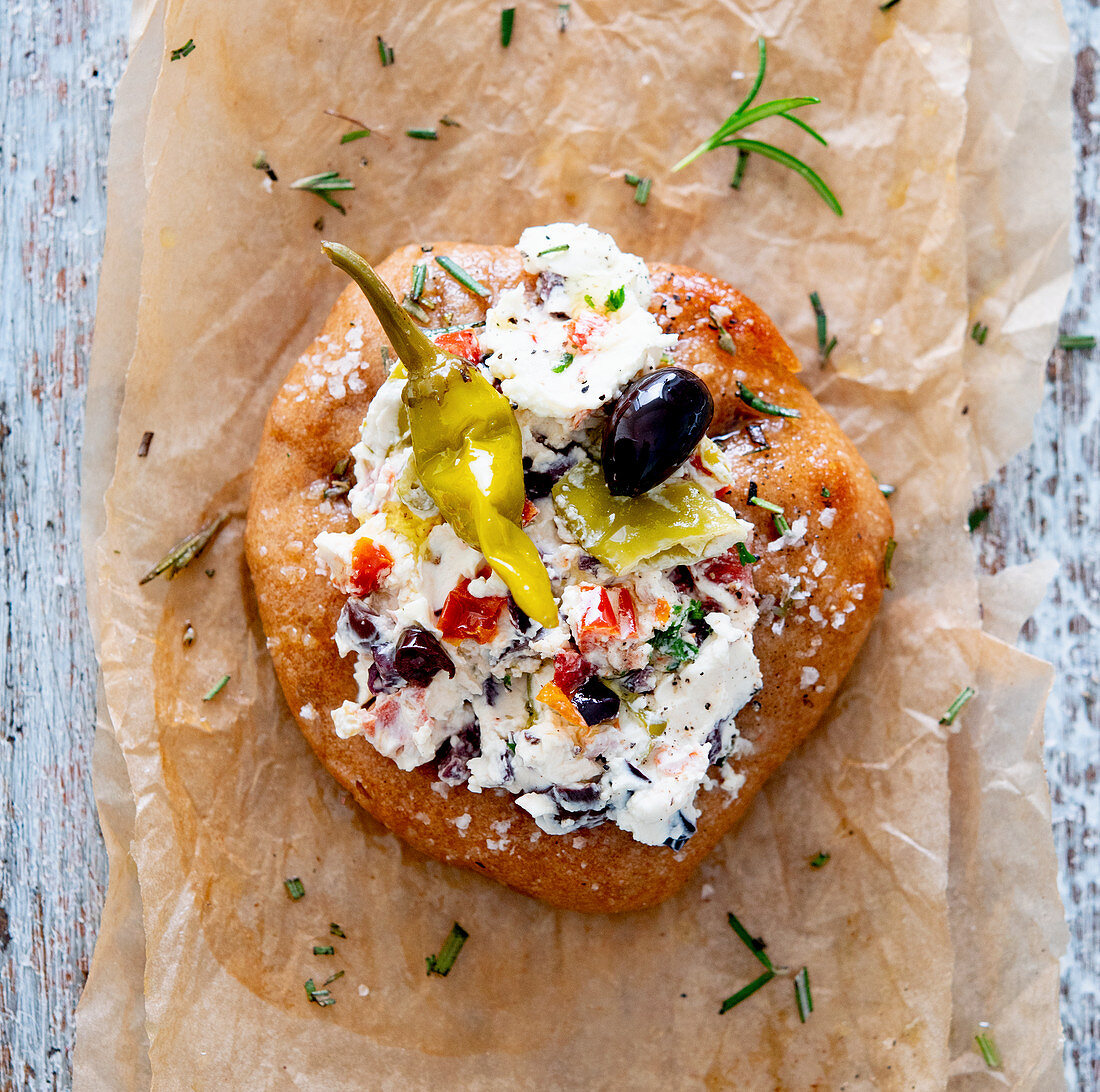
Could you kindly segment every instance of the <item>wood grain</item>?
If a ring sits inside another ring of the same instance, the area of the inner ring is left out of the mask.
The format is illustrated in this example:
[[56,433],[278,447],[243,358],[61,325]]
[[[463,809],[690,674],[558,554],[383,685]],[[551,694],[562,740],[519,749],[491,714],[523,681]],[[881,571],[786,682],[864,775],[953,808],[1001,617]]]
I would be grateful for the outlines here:
[[[91,801],[90,752],[94,718],[95,668],[84,616],[78,517],[78,474],[85,379],[106,204],[104,187],[109,113],[126,54],[127,0],[24,0],[0,6],[0,439],[0,516],[3,520],[0,613],[0,1042],[0,1091],[69,1087],[74,1011],[84,981],[103,895],[107,867]],[[1082,1092],[1100,1087],[1100,641],[1100,374],[1100,352],[1053,352],[1033,446],[1010,464],[978,498],[993,514],[976,535],[983,564],[991,570],[1043,555],[1057,556],[1061,566],[1051,592],[1024,631],[1024,648],[1055,663],[1058,677],[1047,715],[1047,759],[1071,943],[1062,980],[1067,1085]],[[1100,31],[1092,0],[1064,0],[1078,68],[1074,97],[1077,170],[1076,277],[1062,325],[1067,331],[1100,333],[1100,148],[1098,66]]]

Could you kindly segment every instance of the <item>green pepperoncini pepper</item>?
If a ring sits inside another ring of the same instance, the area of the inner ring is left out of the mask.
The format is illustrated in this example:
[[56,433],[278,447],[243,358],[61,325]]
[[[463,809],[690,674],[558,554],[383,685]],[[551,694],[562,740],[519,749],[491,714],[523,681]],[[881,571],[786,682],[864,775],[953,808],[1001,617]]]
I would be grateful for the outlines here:
[[520,525],[525,502],[521,433],[510,403],[477,368],[438,347],[416,326],[366,260],[343,245],[326,242],[321,247],[333,263],[349,275],[363,291],[409,376],[401,396],[407,411],[416,471],[423,486],[460,539],[481,551],[496,574],[504,581],[520,609],[546,628],[556,625],[558,616],[549,576],[535,547]]

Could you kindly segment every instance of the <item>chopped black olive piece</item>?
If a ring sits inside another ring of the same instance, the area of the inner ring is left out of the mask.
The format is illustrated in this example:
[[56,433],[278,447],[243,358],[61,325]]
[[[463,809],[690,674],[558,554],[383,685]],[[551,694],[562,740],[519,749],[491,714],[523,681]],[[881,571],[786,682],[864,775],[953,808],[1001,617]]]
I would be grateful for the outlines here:
[[455,674],[455,665],[436,637],[421,626],[414,625],[403,632],[398,640],[394,654],[394,665],[398,674],[412,686],[427,687],[438,671],[445,671],[452,679]]
[[612,718],[618,713],[620,702],[618,697],[598,677],[591,677],[573,691],[571,698],[575,708],[587,725],[592,726]]
[[375,637],[377,630],[375,623],[376,616],[367,606],[363,600],[350,596],[347,601],[345,611],[349,627],[354,635],[362,641],[368,643]]
[[682,811],[675,814],[670,821],[670,834],[663,844],[675,851],[682,849],[696,829],[695,823],[685,817]]

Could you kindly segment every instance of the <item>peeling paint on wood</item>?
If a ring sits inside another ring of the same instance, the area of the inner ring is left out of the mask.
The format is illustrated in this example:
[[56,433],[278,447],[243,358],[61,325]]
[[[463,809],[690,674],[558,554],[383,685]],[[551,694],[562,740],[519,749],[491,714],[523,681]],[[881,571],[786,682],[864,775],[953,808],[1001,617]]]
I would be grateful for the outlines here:
[[[83,612],[77,493],[84,389],[104,221],[107,136],[112,97],[125,60],[129,0],[24,0],[0,6],[0,224],[4,225],[0,298],[0,505],[3,563],[0,567],[0,1035],[0,1089],[52,1089],[70,1086],[73,1014],[87,970],[106,879],[106,862],[91,800],[90,755],[94,720],[95,670]],[[1048,366],[1046,398],[1036,421],[1036,442],[978,496],[993,514],[974,535],[988,570],[1050,554],[1062,562],[1051,593],[1024,630],[1024,646],[1058,667],[1047,719],[1047,758],[1071,943],[1062,982],[1067,1085],[1082,1092],[1100,1087],[1100,641],[1100,352],[1054,352]],[[1074,102],[1078,151],[1076,250],[1078,269],[1063,325],[1068,332],[1100,334],[1100,111],[1097,55],[1100,33],[1093,0],[1064,0],[1078,60]]]

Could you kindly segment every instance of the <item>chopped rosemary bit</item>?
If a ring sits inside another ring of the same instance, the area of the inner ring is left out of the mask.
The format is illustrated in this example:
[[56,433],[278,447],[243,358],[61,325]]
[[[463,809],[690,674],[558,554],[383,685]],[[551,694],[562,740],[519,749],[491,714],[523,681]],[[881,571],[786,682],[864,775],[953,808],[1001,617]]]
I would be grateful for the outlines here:
[[887,588],[892,588],[896,585],[891,570],[892,562],[897,545],[896,541],[891,537],[887,541],[884,558],[884,567],[885,583]]
[[189,38],[182,46],[171,50],[170,55],[170,61],[176,61],[187,57],[196,47],[193,38]]
[[728,922],[730,926],[745,945],[764,966],[768,970],[774,972],[775,969],[765,951],[765,944],[761,939],[752,937],[732,912],[728,912]]
[[1002,1060],[1000,1053],[987,1029],[982,1031],[975,1035],[975,1039],[984,1062],[990,1068],[1001,1068]]
[[652,179],[649,177],[642,177],[635,190],[634,200],[638,205],[643,206],[647,204],[652,186]]
[[462,127],[460,122],[452,119],[449,115],[445,115],[440,118],[440,123],[447,127]]
[[629,186],[636,187],[641,182],[642,177],[632,172],[626,171],[628,172],[624,172],[624,180]]
[[515,17],[515,7],[507,8],[501,10],[500,31],[501,45],[506,49],[509,45],[512,37]]
[[772,513],[781,515],[785,512],[782,507],[772,502],[764,500],[757,495],[749,497],[748,503],[766,510]]
[[142,458],[148,455],[149,449],[154,436],[153,431],[145,431],[142,436],[137,453],[137,456]]
[[413,267],[412,285],[409,294],[409,298],[415,302],[419,302],[425,286],[427,273],[427,266],[425,260],[418,260]]
[[406,295],[401,302],[401,307],[411,316],[423,324],[429,324],[431,321],[431,317],[421,304]]
[[535,257],[541,257],[553,253],[568,251],[570,248],[570,244],[562,244],[545,249],[537,253]]
[[278,177],[268,161],[265,152],[260,151],[254,159],[252,163],[253,168],[265,172],[272,182],[278,182]]
[[743,402],[759,412],[772,416],[777,416],[791,418],[800,418],[802,414],[798,410],[784,407],[765,401],[738,380],[738,395]]
[[346,938],[346,933],[336,922],[330,923],[330,934],[342,938]]
[[377,43],[377,47],[382,67],[386,67],[394,64],[394,51],[383,39],[380,35],[376,36]]
[[991,513],[991,509],[986,506],[974,508],[968,515],[967,524],[970,533],[974,533],[989,517]]
[[469,934],[455,921],[441,948],[438,956],[430,955],[426,957],[427,975],[435,974],[441,976],[446,976],[452,968]]
[[808,975],[808,970],[805,966],[795,975],[794,984],[796,1002],[801,1023],[805,1023],[813,1010],[813,1004]]
[[294,901],[298,901],[304,896],[305,892],[304,886],[299,877],[289,878],[284,881],[284,886],[290,898]]
[[739,148],[737,161],[735,167],[730,183],[730,187],[736,190],[740,189],[749,157],[749,153],[742,148]]
[[781,98],[750,109],[751,104],[762,86],[766,70],[766,43],[762,36],[758,41],[759,70],[749,94],[740,105],[712,135],[673,167],[674,172],[683,168],[705,153],[721,146],[730,146],[747,153],[754,152],[771,159],[796,172],[810,184],[836,215],[843,216],[843,211],[837,199],[825,182],[812,168],[794,156],[770,144],[734,135],[759,121],[775,116],[787,119],[825,146],[828,142],[808,124],[792,115],[790,111],[821,102],[818,98],[808,96]]
[[827,318],[818,293],[814,291],[809,297],[815,314],[819,356],[822,366],[828,363],[829,358],[837,343],[836,336],[829,340],[827,328]]
[[743,565],[750,565],[758,562],[758,557],[752,554],[743,542],[738,542],[736,545],[740,563]]
[[454,279],[469,291],[483,298],[489,298],[491,294],[489,290],[449,257],[437,255],[434,260]]
[[207,702],[213,700],[225,687],[230,680],[230,674],[224,674],[210,689],[202,698],[202,701]]
[[828,487],[823,486],[821,490],[821,497],[827,499],[831,497],[830,491]]
[[558,29],[560,33],[564,33],[569,23],[571,7],[571,4],[567,2],[560,2],[557,7],[557,19]]
[[885,0],[885,2],[879,5],[879,11],[884,12],[889,10],[902,1],[900,0]]
[[404,134],[413,139],[433,141],[438,140],[438,133],[436,129],[407,129]]
[[170,580],[202,553],[217,532],[228,520],[228,514],[221,514],[198,531],[177,542],[165,556],[148,572],[138,582],[143,585],[162,574]]
[[890,498],[896,491],[896,486],[889,484],[879,484],[878,488],[883,497]]
[[335,1004],[335,1000],[328,989],[317,987],[311,977],[305,984],[305,989],[308,1000],[316,1003],[322,1007],[326,1007]]
[[343,145],[370,136],[371,130],[366,128],[349,131],[340,137],[340,144]]
[[335,948],[330,945],[315,945],[313,948],[313,955],[335,955]]
[[1073,335],[1063,334],[1059,336],[1058,343],[1059,348],[1069,351],[1078,350],[1090,350],[1095,348],[1097,344],[1097,340],[1095,336],[1089,335]]
[[810,868],[821,869],[832,858],[829,853],[822,851],[818,851],[809,861]]
[[345,208],[331,196],[331,191],[345,191],[354,190],[354,183],[349,179],[341,178],[336,170],[332,170],[301,178],[292,183],[289,188],[303,190],[313,193],[343,214],[347,214]]
[[559,374],[565,371],[573,362],[574,358],[574,354],[569,352],[563,352],[561,358],[561,363],[552,369],[553,372]]
[[978,345],[985,345],[989,330],[988,325],[984,325],[979,322],[975,322],[971,329],[970,334],[971,339],[975,341]]
[[723,1002],[719,1010],[719,1014],[725,1013],[746,999],[769,982],[776,976],[774,971],[768,970]]
[[940,719],[939,724],[945,726],[951,726],[962,709],[976,694],[976,690],[969,686],[966,686],[953,701]]
[[623,305],[625,301],[625,285],[610,291],[605,302],[605,311],[612,312],[619,310]]
[[192,647],[196,638],[196,632],[191,622],[186,622],[184,630],[182,640],[184,647]]
[[343,970],[339,970],[328,977],[322,985],[326,987],[335,981],[344,976],[346,972]]

